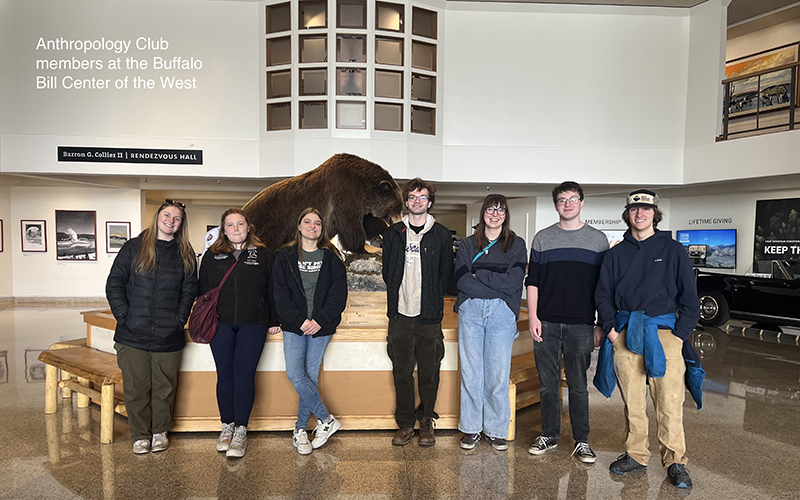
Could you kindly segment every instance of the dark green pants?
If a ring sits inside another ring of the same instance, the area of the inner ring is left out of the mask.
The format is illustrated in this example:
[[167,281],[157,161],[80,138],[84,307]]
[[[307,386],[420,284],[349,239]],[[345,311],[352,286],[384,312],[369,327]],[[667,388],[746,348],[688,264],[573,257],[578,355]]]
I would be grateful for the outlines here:
[[132,440],[150,439],[153,434],[166,432],[172,428],[172,409],[175,397],[182,351],[170,352],[150,352],[115,343],[118,365],[122,372],[123,380],[123,391]]

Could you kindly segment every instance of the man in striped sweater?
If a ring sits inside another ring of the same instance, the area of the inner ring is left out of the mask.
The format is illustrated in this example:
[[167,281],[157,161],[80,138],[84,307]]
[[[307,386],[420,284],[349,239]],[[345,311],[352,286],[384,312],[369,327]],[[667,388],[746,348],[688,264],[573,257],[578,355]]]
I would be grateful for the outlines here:
[[587,373],[596,338],[603,333],[596,325],[596,312],[594,293],[604,256],[609,247],[606,236],[600,231],[584,223],[579,216],[584,203],[584,194],[580,184],[568,180],[552,189],[553,201],[559,217],[559,222],[538,232],[532,241],[528,275],[526,282],[530,331],[534,341],[534,355],[539,375],[542,418],[542,433],[529,448],[529,454],[540,455],[557,446],[561,429],[561,414],[559,388],[562,358],[564,363],[569,394],[569,412],[575,446],[573,453],[582,463],[594,463],[597,458],[588,443],[589,425]]

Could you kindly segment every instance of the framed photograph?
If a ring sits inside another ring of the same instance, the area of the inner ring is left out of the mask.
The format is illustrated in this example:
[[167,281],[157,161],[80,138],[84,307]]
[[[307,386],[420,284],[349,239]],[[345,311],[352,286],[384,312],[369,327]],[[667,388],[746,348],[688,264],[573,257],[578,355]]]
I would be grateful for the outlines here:
[[8,372],[7,351],[5,350],[0,351],[0,384],[4,384],[8,383]]
[[[729,116],[734,117],[755,113],[757,109],[761,112],[767,112],[788,107],[792,95],[797,95],[791,88],[791,73],[794,69],[786,69],[764,74],[758,77],[731,82]],[[793,43],[739,58],[726,62],[726,79],[751,74],[797,62],[800,55],[800,42]],[[800,97],[795,105],[800,106]]]
[[23,253],[36,252],[47,252],[46,220],[21,220],[21,244]]
[[0,219],[0,252],[4,252],[4,232],[3,221],[4,220]]
[[41,348],[37,350],[27,349],[25,351],[25,374],[27,383],[38,383],[45,382],[46,374],[46,364],[38,360],[38,356],[42,352]]
[[56,260],[73,261],[97,261],[96,228],[96,211],[55,210],[55,215],[57,246]]
[[130,238],[131,228],[131,222],[110,221],[106,221],[106,249],[107,253],[118,253],[122,247]]

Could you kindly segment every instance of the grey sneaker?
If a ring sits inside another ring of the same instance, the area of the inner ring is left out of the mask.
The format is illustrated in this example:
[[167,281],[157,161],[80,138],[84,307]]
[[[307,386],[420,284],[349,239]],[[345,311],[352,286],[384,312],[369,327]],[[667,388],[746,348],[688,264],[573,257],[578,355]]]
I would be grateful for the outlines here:
[[217,442],[216,447],[217,452],[227,451],[229,449],[231,440],[233,436],[235,425],[234,423],[229,423],[227,424],[222,424],[222,430]]
[[571,455],[576,457],[580,462],[592,464],[596,462],[596,455],[592,450],[587,442],[576,442],[575,447]]
[[307,455],[312,453],[313,449],[311,442],[309,441],[307,433],[305,429],[296,429],[293,433],[293,445],[297,450],[299,454],[303,455]]
[[673,485],[678,488],[687,489],[692,488],[693,484],[688,472],[683,464],[677,463],[673,463],[668,468],[668,475]]
[[315,437],[312,441],[312,445],[313,449],[317,449],[323,446],[327,441],[340,427],[340,422],[331,414],[329,421],[324,423],[320,420],[318,420],[318,424],[314,432]]
[[169,440],[166,432],[162,433],[158,433],[153,435],[152,440],[151,451],[156,452],[163,451],[167,449],[169,445]]
[[481,438],[480,432],[475,434],[465,434],[460,441],[460,448],[468,450],[473,449],[477,444]]
[[647,466],[638,462],[626,453],[621,455],[610,465],[609,470],[616,474],[626,474],[633,471],[641,470],[645,470]]
[[145,454],[151,452],[151,445],[150,440],[140,439],[142,440],[136,440],[133,444],[133,454]]
[[502,438],[494,438],[487,436],[487,440],[491,445],[494,450],[501,451],[507,451],[508,447],[506,440]]
[[247,430],[246,426],[239,426],[235,428],[230,444],[229,448],[226,453],[227,457],[239,458],[244,456],[247,444]]
[[539,455],[543,454],[549,450],[557,447],[558,443],[558,437],[551,437],[539,436],[529,448],[528,452],[533,455]]

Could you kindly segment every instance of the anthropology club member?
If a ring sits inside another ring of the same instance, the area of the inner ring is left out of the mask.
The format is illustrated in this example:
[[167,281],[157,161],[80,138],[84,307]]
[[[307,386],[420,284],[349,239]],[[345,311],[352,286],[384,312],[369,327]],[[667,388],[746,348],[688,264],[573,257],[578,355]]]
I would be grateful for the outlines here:
[[133,452],[139,454],[166,450],[169,443],[166,432],[172,428],[172,413],[182,349],[185,345],[184,328],[197,293],[196,261],[194,251],[188,237],[188,230],[184,203],[166,200],[158,209],[149,226],[138,236],[125,243],[113,263],[106,285],[106,296],[117,323],[114,337],[118,363],[124,379],[123,392],[133,444]]
[[[444,355],[444,345],[441,325],[444,307],[444,295],[453,277],[454,263],[451,234],[447,228],[437,222],[428,212],[435,200],[435,184],[416,178],[409,181],[402,190],[408,212],[402,221],[395,224],[385,231],[383,237],[383,277],[387,287],[388,344],[387,350],[393,366],[393,376],[396,393],[395,419],[399,428],[391,443],[400,446],[408,444],[413,435],[416,421],[420,422],[419,446],[431,446],[435,444],[434,419],[439,417],[434,410],[438,391],[441,361]],[[420,403],[415,411],[415,391],[413,374],[416,365]]]
[[567,181],[552,189],[553,202],[559,218],[558,222],[538,232],[533,239],[526,283],[530,333],[534,340],[534,352],[541,389],[542,433],[529,448],[531,455],[540,455],[557,446],[561,430],[561,409],[560,386],[562,359],[569,392],[569,411],[574,445],[573,456],[585,463],[594,463],[597,457],[589,445],[589,406],[587,374],[595,344],[595,334],[603,334],[601,327],[596,327],[596,313],[594,294],[604,256],[609,247],[607,238],[602,232],[584,223],[580,216],[584,203],[584,192],[577,182]]
[[274,256],[255,235],[242,209],[232,208],[222,214],[219,237],[204,255],[199,271],[199,294],[201,295],[218,286],[228,271],[235,266],[220,290],[217,312],[219,317],[218,329],[210,344],[217,370],[217,399],[223,429],[216,444],[217,451],[225,451],[228,457],[241,457],[245,454],[247,442],[247,427],[255,396],[255,375],[267,335],[280,333],[272,295],[272,269]]
[[647,386],[655,408],[661,461],[673,485],[681,488],[692,488],[692,481],[684,466],[687,462],[683,420],[683,405],[687,383],[700,408],[699,390],[702,383],[702,369],[688,339],[700,316],[695,279],[691,263],[684,247],[672,239],[670,233],[658,231],[657,226],[663,217],[656,193],[646,190],[638,190],[630,193],[622,216],[629,228],[621,242],[608,251],[603,263],[596,292],[596,303],[603,328],[608,335],[601,348],[594,385],[609,398],[617,382],[625,407],[625,453],[610,465],[611,473],[624,474],[646,468],[650,455],[648,448]]
[[519,317],[522,289],[526,268],[526,249],[524,241],[510,230],[510,215],[504,195],[492,194],[485,198],[481,210],[481,218],[473,235],[461,241],[457,254],[455,277],[459,293],[455,307],[458,314],[459,348],[461,368],[461,396],[459,430],[465,433],[459,445],[464,449],[473,449],[480,439],[482,431],[495,450],[507,450],[506,440],[511,414],[508,392],[512,345],[518,334],[516,323]]
[[[328,238],[319,212],[312,208],[306,208],[298,219],[298,228],[295,240],[278,250],[273,271],[274,301],[283,333],[286,374],[299,396],[298,416],[293,436],[293,443],[299,453],[305,455],[324,445],[331,435],[340,428],[340,422],[326,409],[318,390],[319,373],[324,353],[341,320],[341,315],[346,306],[347,294],[346,270],[338,252]],[[313,441],[309,442],[306,428],[312,412],[318,420]]]

